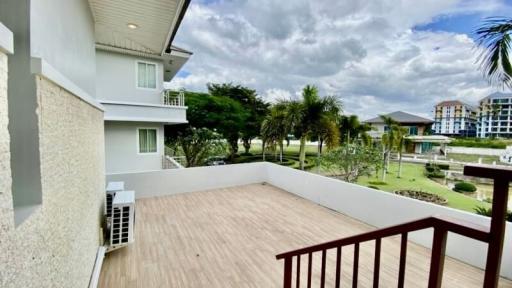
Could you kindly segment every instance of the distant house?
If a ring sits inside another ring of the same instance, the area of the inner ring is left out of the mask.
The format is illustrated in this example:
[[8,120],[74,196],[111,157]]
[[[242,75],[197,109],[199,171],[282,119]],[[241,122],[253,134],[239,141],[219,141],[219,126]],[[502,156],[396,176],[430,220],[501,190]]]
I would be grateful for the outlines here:
[[[390,117],[394,120],[400,124],[400,126],[408,128],[409,132],[408,135],[417,135],[419,136],[424,135],[425,131],[429,129],[434,122],[433,120],[402,111],[397,111],[387,114],[383,115]],[[375,130],[370,134],[375,138],[379,138],[389,129],[380,115],[376,117],[363,121],[363,123],[367,123],[371,125]]]
[[477,117],[477,111],[473,106],[457,100],[451,100],[449,101],[443,101],[435,105],[435,121],[433,128],[434,133],[438,135],[476,137]]
[[[398,111],[383,115],[390,117],[402,127],[408,128],[408,136],[406,136],[409,142],[405,149],[407,153],[415,153],[419,154],[431,151],[434,143],[441,145],[441,154],[445,151],[444,146],[450,142],[450,138],[443,136],[428,136],[424,133],[429,130],[434,121],[433,120],[409,113],[401,111]],[[375,139],[380,139],[384,133],[386,133],[389,129],[381,116],[380,116],[363,121],[363,123],[369,123],[374,130],[369,132],[370,136]]]

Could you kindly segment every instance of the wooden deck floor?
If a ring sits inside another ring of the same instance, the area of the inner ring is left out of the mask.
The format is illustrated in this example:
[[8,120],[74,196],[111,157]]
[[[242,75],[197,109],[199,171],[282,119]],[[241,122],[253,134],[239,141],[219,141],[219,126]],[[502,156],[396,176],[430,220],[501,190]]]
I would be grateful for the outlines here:
[[[136,204],[135,244],[107,255],[101,272],[100,287],[281,287],[283,263],[275,259],[276,254],[296,248],[353,235],[373,228],[351,218],[320,206],[269,185],[256,184],[244,186],[139,200]],[[448,258],[445,264],[443,287],[482,287],[483,271]],[[426,287],[429,265],[429,250],[409,242],[405,287]],[[382,241],[381,272],[381,287],[396,287],[396,277],[398,269],[399,239],[394,238]],[[371,287],[373,271],[373,242],[361,245],[359,287]],[[351,287],[352,247],[343,248],[342,287]],[[334,266],[334,256],[330,253],[326,268],[331,271]],[[512,287],[512,282],[502,279],[499,287]],[[333,273],[327,275],[327,287],[332,287]],[[320,255],[315,255],[313,262],[318,264]]]

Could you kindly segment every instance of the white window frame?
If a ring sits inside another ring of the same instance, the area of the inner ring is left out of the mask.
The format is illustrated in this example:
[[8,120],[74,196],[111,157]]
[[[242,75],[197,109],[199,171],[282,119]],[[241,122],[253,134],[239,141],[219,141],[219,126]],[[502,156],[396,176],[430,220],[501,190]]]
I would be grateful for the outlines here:
[[[159,128],[155,127],[137,127],[136,130],[136,141],[137,151],[136,151],[138,155],[158,155],[159,153],[159,141],[158,143],[159,137]],[[140,130],[156,130],[156,152],[140,152]]]
[[[141,60],[136,60],[135,63],[135,87],[138,89],[143,90],[156,91],[158,88],[158,63],[154,62],[147,61]],[[155,65],[155,88],[141,87],[138,85],[139,81],[139,63],[145,64],[148,65]]]

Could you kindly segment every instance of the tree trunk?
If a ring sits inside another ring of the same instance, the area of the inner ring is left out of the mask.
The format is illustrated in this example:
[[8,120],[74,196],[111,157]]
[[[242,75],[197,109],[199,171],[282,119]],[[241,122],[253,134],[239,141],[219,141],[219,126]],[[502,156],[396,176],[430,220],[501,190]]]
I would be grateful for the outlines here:
[[388,152],[385,152],[384,155],[383,164],[382,175],[382,179],[381,177],[382,182],[385,182],[387,170],[387,166],[386,168],[387,162]]
[[402,166],[402,152],[399,152],[399,165],[397,178],[401,178]]
[[279,143],[280,149],[280,163],[284,162],[283,161],[283,142],[281,139]]
[[266,144],[264,140],[262,140],[262,160],[265,161],[265,144]]
[[245,154],[248,154],[250,150],[251,146],[251,139],[249,138],[243,138],[243,146],[245,150]]
[[304,136],[303,135],[300,139],[300,146],[299,157],[300,169],[303,170],[304,170],[305,155],[305,151],[306,137]]

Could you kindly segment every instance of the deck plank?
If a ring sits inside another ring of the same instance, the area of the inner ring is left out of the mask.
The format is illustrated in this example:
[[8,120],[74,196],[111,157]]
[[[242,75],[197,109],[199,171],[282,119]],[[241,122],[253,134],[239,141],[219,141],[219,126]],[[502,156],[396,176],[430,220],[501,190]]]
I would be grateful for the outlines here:
[[[269,185],[254,184],[250,185],[146,199],[136,200],[135,244],[106,255],[98,287],[282,287],[283,262],[275,260],[275,255],[286,251],[367,231],[373,228],[356,220]],[[405,280],[405,287],[427,287],[430,250],[409,242]],[[450,258],[446,258],[443,287],[482,287],[483,271]],[[399,264],[400,246],[400,236],[382,239],[380,281],[380,287],[396,287]],[[359,287],[373,287],[374,241],[360,245]],[[353,247],[344,247],[342,262],[342,287],[349,287],[351,282]],[[327,251],[327,262],[326,287],[334,287],[336,259],[336,249]],[[321,253],[314,253],[312,287],[318,287],[320,278]],[[307,266],[301,266],[301,284],[306,285]],[[512,281],[501,279],[500,287],[512,287]]]

